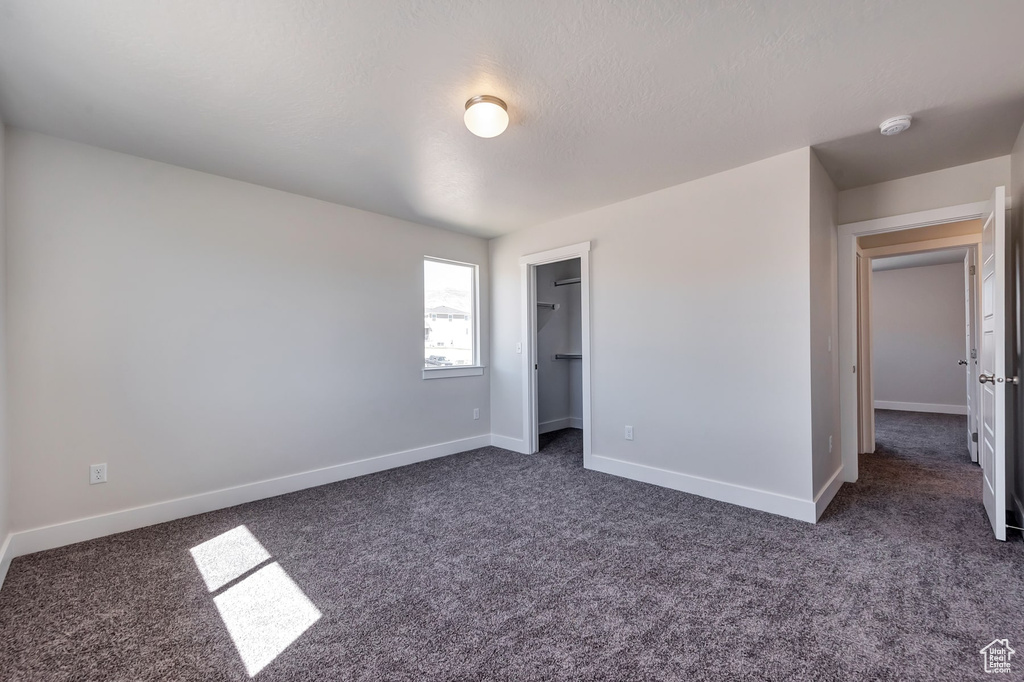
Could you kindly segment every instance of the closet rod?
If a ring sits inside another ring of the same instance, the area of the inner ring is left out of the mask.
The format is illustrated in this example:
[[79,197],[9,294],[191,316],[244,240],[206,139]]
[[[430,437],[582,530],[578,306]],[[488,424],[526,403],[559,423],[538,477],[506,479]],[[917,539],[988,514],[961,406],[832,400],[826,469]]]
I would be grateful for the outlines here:
[[574,278],[569,278],[561,280],[557,280],[553,282],[554,286],[556,287],[581,283],[581,277],[576,277]]
[[558,304],[552,303],[541,302],[537,302],[537,306],[541,308],[548,308],[552,310],[556,310]]
[[582,359],[582,354],[556,354],[554,359]]

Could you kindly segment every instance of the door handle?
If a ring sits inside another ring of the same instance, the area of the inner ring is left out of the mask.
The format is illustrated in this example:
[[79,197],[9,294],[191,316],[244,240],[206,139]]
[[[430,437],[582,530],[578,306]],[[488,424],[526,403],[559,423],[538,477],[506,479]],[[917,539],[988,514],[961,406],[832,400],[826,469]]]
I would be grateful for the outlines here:
[[967,360],[960,359],[962,360],[958,360],[958,365],[963,366],[969,365]]
[[1006,382],[1008,384],[1019,385],[1020,382],[1019,377],[1015,376],[1003,378],[1004,377],[996,377],[992,375],[981,374],[978,381],[982,384],[989,383],[993,384]]

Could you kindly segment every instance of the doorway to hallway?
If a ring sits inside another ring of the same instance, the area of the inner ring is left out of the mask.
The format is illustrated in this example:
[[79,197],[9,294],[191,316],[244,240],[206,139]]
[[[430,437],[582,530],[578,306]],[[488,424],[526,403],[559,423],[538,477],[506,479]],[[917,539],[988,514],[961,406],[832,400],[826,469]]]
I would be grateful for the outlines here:
[[[971,303],[977,306],[977,323],[965,317],[969,329],[965,338],[969,371],[976,371],[979,385],[970,409],[974,422],[962,432],[970,449],[973,444],[973,433],[977,433],[977,456],[982,468],[981,498],[996,539],[1006,540],[1007,520],[1006,476],[1008,452],[1007,407],[1015,402],[1018,377],[1012,373],[1006,324],[1008,293],[1008,234],[1006,230],[1006,188],[996,187],[990,201],[843,225],[839,229],[840,367],[852,369],[849,375],[841,371],[842,454],[845,481],[858,481],[860,456],[874,451],[874,395],[870,334],[865,333],[865,326],[871,324],[871,259],[902,249],[911,253],[969,245],[978,250],[975,261],[976,287]],[[867,246],[862,240],[876,238],[902,240],[900,234],[929,229],[940,231],[950,225],[981,220],[981,235],[928,235],[930,243],[912,248],[905,244]],[[969,283],[965,279],[965,290],[971,298]],[[977,346],[969,349],[973,333]],[[965,267],[972,265],[971,259],[965,259]]]
[[[866,396],[864,418],[874,420],[874,409],[966,416],[961,451],[977,462],[978,352],[976,285],[977,257],[976,245],[870,259],[870,301],[863,301],[863,340],[871,346],[862,364]],[[873,439],[865,437],[861,452],[871,452]],[[873,434],[875,425],[871,424],[863,431]]]

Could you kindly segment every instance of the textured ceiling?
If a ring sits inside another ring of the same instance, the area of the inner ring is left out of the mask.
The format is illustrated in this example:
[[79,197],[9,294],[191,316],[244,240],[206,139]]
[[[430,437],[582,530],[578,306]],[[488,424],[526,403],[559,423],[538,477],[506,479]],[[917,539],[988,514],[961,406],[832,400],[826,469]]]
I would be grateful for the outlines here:
[[[1017,46],[1024,26],[1024,3],[1019,0],[790,0],[786,2],[701,0],[465,0],[216,0],[0,0],[0,115],[8,124],[429,224],[489,236],[614,202],[807,145],[818,145],[823,162],[842,188],[1007,154],[1024,118],[1024,61]],[[504,135],[490,140],[476,138],[462,126],[463,102],[475,94],[494,94],[508,101],[512,124]],[[915,113],[915,126],[898,138],[884,141],[875,129],[883,117]]]

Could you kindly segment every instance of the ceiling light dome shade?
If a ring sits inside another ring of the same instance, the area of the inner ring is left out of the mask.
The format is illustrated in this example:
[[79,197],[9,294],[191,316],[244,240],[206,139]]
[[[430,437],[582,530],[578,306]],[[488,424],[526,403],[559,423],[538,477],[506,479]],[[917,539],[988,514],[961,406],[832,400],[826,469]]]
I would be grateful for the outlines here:
[[487,95],[480,95],[467,100],[464,120],[467,128],[474,134],[480,137],[487,138],[495,137],[505,131],[509,122],[506,104],[499,98]]

